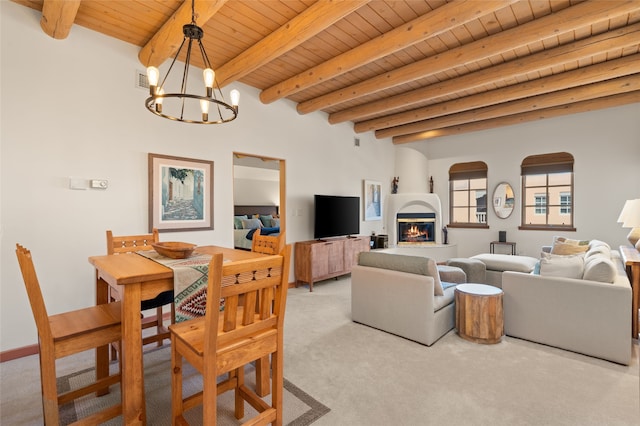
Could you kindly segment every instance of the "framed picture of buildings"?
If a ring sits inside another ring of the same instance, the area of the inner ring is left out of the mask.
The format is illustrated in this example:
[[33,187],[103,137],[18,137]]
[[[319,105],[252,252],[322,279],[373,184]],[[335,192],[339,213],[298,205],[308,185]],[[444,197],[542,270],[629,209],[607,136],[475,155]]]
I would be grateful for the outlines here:
[[149,231],[156,227],[159,231],[180,231],[213,229],[213,161],[177,157],[148,153],[149,191]]

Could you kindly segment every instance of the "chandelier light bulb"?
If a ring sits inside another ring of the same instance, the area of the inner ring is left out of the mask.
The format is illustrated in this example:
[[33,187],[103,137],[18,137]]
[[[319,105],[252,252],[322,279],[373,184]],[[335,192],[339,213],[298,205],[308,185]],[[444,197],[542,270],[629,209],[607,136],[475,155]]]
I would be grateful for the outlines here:
[[239,104],[240,93],[238,90],[234,89],[232,91],[231,89],[230,95],[232,106],[237,107]]
[[202,113],[202,120],[206,122],[207,120],[208,122],[208,114],[210,102],[207,100],[200,100],[200,104]]
[[211,68],[207,68],[203,70],[203,77],[207,92],[207,97],[211,97],[212,95],[213,86],[215,78],[215,73]]
[[153,66],[151,66],[147,68],[147,76],[150,87],[150,92],[151,96],[152,96],[156,95],[155,90],[158,84],[159,78],[160,72],[159,74],[159,69]]
[[[163,99],[162,97],[158,97],[155,101],[155,108],[158,113],[162,113],[162,107]],[[162,88],[157,91],[157,95],[160,96],[164,95],[164,91]]]

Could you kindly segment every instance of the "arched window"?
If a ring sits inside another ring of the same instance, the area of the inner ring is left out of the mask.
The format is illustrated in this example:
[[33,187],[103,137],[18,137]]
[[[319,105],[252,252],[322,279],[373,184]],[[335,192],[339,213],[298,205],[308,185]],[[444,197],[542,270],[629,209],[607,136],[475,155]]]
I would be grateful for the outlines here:
[[451,166],[449,170],[450,196],[449,227],[487,227],[487,164],[481,161],[476,162],[458,163]]
[[573,169],[574,159],[571,154],[564,152],[528,156],[524,159],[521,165],[522,189],[522,221],[520,229],[559,229],[571,231],[575,230],[573,222],[574,214],[574,192]]

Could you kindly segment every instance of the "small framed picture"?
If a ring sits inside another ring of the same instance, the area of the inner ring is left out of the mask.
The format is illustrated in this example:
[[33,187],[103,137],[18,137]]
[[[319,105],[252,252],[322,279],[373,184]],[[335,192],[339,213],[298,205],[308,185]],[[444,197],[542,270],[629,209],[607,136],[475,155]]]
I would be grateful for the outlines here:
[[213,230],[213,161],[209,161],[161,155],[149,153],[148,157],[149,179],[149,231],[155,228],[161,231]]
[[382,186],[380,182],[368,180],[364,180],[363,196],[364,202],[364,215],[365,221],[369,221],[382,220],[382,199],[381,188]]

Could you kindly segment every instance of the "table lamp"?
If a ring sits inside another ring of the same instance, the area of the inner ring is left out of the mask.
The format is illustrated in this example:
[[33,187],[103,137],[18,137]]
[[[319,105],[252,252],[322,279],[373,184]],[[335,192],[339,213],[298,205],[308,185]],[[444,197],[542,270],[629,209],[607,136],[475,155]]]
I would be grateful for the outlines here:
[[640,249],[640,199],[634,199],[632,200],[627,200],[621,212],[617,222],[623,224],[622,227],[627,228],[632,228],[627,237],[630,243],[638,249]]

